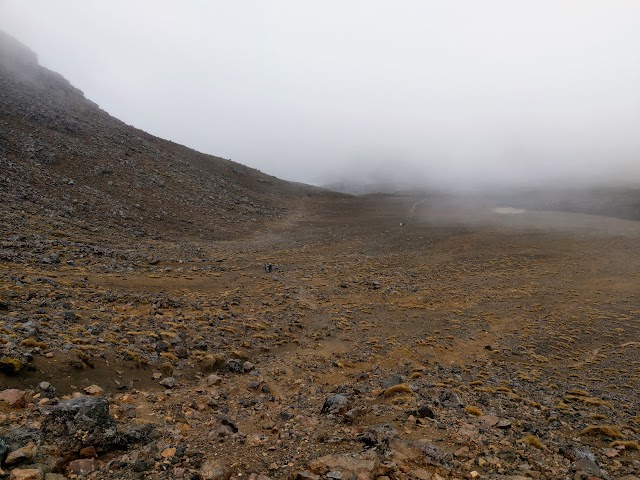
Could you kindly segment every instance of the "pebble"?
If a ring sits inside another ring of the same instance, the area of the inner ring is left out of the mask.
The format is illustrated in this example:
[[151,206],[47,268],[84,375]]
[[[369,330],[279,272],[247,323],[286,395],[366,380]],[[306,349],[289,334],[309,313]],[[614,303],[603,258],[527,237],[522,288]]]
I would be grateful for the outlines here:
[[45,476],[45,480],[67,480],[67,477],[61,474],[53,473],[46,473]]
[[266,439],[266,436],[262,434],[250,434],[249,436],[248,434],[246,441],[247,445],[252,446],[250,447],[255,447],[260,445],[263,444]]
[[500,420],[497,416],[493,415],[483,415],[478,417],[478,418],[485,426],[490,427],[496,426],[499,422]]
[[251,473],[248,478],[248,480],[270,480],[270,477],[267,476],[263,474]]
[[12,480],[43,480],[43,472],[40,468],[32,469],[21,469],[17,468],[12,470],[9,479]]
[[82,457],[87,458],[96,458],[97,454],[96,450],[94,446],[89,446],[81,449],[79,453]]
[[337,394],[327,398],[324,403],[321,410],[321,414],[344,414],[348,412],[353,406],[352,401],[346,396],[341,394]]
[[253,370],[254,370],[255,366],[254,364],[248,361],[245,361],[242,366],[243,366],[243,371],[245,372],[249,372]]
[[424,469],[420,468],[416,468],[409,471],[407,474],[410,478],[418,480],[433,480],[433,476],[431,473]]
[[99,386],[94,384],[90,386],[83,389],[83,390],[87,395],[94,396],[100,396],[104,394],[104,390],[100,387]]
[[176,386],[177,382],[175,378],[171,376],[164,378],[161,382],[160,380],[160,385],[161,385],[168,388],[173,388]]
[[18,409],[24,408],[26,404],[26,392],[22,390],[14,389],[7,389],[0,392],[0,400],[6,403],[13,408]]
[[298,470],[293,477],[293,480],[320,480],[321,477],[307,470]]
[[227,361],[227,368],[230,372],[235,373],[242,373],[244,372],[243,361],[239,359],[231,359]]
[[401,375],[396,374],[389,377],[382,382],[382,387],[383,389],[387,389],[395,385],[401,384],[405,382],[405,377]]
[[496,423],[495,427],[504,430],[511,428],[512,424],[508,419],[501,419]]
[[328,476],[328,472],[339,472],[339,477],[334,474],[334,478],[349,478],[354,475],[357,478],[371,478],[376,465],[376,460],[364,455],[336,454],[331,454],[315,459],[309,463],[309,470],[314,473],[320,475],[324,474]]
[[40,391],[40,395],[45,398],[50,399],[54,398],[56,394],[56,390],[54,386],[49,383],[49,382],[44,381],[39,383],[38,388]]
[[414,416],[416,418],[435,418],[435,414],[429,406],[423,405],[414,410],[410,411],[410,414]]
[[184,358],[188,358],[189,353],[187,348],[181,345],[177,346],[176,346],[174,350],[174,354],[179,358],[184,359]]
[[6,457],[5,462],[7,465],[11,465],[30,460],[35,457],[37,449],[33,442],[29,442],[28,444],[24,446],[9,453]]
[[201,480],[229,480],[232,474],[233,474],[233,470],[227,465],[217,460],[210,459],[204,462],[200,469],[199,474]]
[[442,404],[446,407],[460,407],[464,406],[464,403],[458,394],[452,391],[447,391],[442,394],[439,399]]
[[141,473],[144,472],[151,470],[153,466],[152,463],[144,460],[137,460],[131,465],[131,469],[135,472]]
[[579,471],[583,471],[589,474],[597,476],[601,476],[602,474],[601,470],[595,462],[595,461],[587,457],[583,457],[576,461],[573,466],[574,470]]
[[75,475],[85,475],[93,472],[96,468],[95,459],[78,459],[80,460],[75,460],[69,463],[68,468],[69,472]]
[[161,457],[166,459],[171,458],[175,456],[177,449],[174,447],[170,447],[172,448],[167,448],[160,453]]

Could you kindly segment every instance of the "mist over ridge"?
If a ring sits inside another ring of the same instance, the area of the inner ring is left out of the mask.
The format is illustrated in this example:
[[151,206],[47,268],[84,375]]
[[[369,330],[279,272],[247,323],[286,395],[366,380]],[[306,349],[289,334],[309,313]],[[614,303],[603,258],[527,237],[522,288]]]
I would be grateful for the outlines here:
[[6,0],[0,3],[0,27],[38,52],[40,63],[61,74],[109,113],[151,133],[220,157],[229,158],[281,178],[323,185],[339,183],[389,185],[389,189],[425,186],[459,190],[502,187],[633,185],[640,183],[640,90],[640,58],[638,54],[640,5],[634,2],[524,2],[502,1],[405,2],[401,5],[380,1],[325,2],[310,5],[292,1],[247,3],[140,1],[86,2],[70,0],[55,2]]

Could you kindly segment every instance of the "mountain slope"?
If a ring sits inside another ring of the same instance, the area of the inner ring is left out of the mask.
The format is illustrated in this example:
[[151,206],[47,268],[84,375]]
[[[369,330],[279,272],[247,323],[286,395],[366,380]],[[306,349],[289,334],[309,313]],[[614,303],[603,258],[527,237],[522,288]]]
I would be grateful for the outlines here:
[[203,236],[210,239],[231,238],[254,230],[256,226],[282,217],[294,199],[311,194],[323,195],[328,193],[316,188],[283,181],[232,161],[200,153],[180,145],[153,136],[125,124],[103,111],[60,75],[39,65],[36,54],[8,35],[0,32],[0,198],[6,229],[28,214],[55,220],[54,225],[61,229],[70,224],[96,230],[107,228],[139,236]]

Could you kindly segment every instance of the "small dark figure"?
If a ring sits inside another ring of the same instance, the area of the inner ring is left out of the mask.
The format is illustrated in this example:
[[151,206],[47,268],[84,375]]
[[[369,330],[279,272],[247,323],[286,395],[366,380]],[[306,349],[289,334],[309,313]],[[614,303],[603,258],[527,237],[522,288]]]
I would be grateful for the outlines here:
[[271,263],[267,263],[265,266],[265,271],[269,273],[271,273],[273,270],[273,265]]

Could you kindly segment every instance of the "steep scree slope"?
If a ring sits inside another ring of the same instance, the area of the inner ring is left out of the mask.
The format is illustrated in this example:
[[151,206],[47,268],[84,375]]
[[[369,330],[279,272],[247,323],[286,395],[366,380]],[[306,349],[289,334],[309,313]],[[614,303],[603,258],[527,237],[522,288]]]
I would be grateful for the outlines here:
[[10,230],[28,218],[49,222],[51,227],[63,229],[70,225],[97,232],[106,231],[138,236],[196,236],[211,239],[233,238],[251,231],[261,224],[281,218],[300,196],[328,194],[321,189],[283,181],[232,161],[200,153],[180,145],[153,136],[127,125],[103,111],[60,75],[39,65],[36,54],[8,35],[0,32],[0,205],[3,215],[0,227]]

